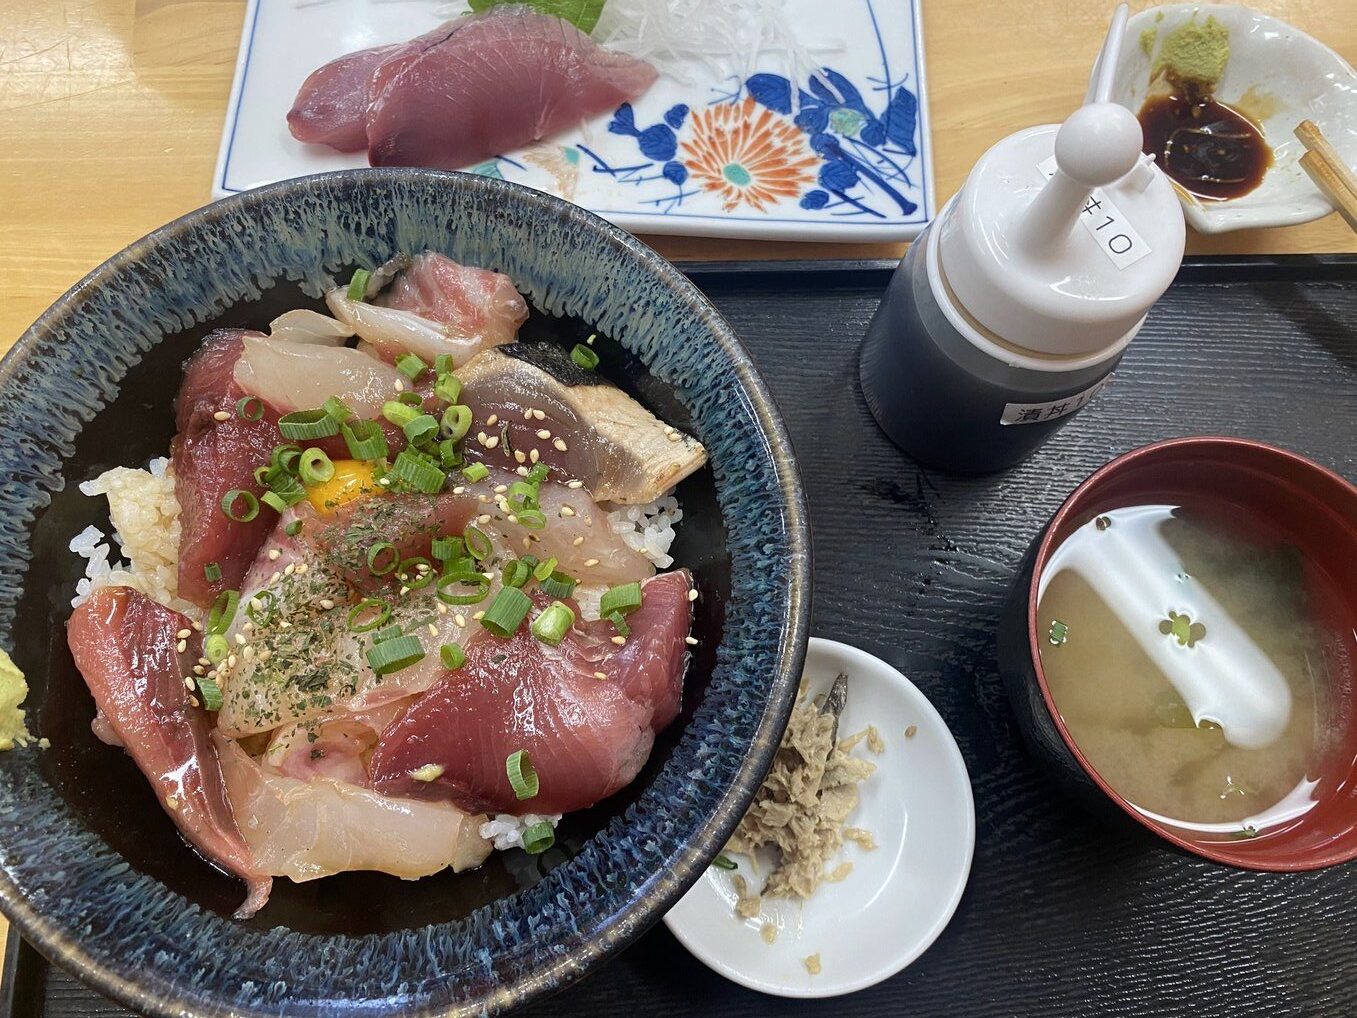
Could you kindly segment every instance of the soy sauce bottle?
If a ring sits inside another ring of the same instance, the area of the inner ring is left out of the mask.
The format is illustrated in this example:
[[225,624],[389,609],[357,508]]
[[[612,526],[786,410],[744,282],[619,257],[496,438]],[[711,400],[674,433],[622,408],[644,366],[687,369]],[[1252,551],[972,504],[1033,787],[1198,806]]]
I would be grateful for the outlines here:
[[1124,32],[1125,5],[1118,12],[1095,70],[1088,101],[1062,124],[1033,127],[1001,140],[978,161],[961,190],[914,243],[895,274],[865,336],[860,355],[860,375],[867,402],[882,429],[900,447],[925,464],[960,473],[986,473],[1010,467],[1030,455],[1059,428],[1093,401],[1181,264],[1186,233],[1181,209],[1169,180],[1142,151],[1141,127],[1132,111],[1106,100]]

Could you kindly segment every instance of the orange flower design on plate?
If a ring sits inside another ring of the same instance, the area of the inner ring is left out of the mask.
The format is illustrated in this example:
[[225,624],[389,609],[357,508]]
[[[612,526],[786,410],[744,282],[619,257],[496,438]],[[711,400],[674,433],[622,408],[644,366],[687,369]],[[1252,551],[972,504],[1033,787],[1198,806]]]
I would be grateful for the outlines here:
[[683,144],[683,160],[696,182],[705,190],[720,193],[726,212],[744,203],[761,212],[782,199],[796,196],[815,179],[812,169],[820,159],[807,148],[803,134],[794,125],[756,103],[751,97],[739,103],[717,105],[695,113],[691,121],[694,136]]

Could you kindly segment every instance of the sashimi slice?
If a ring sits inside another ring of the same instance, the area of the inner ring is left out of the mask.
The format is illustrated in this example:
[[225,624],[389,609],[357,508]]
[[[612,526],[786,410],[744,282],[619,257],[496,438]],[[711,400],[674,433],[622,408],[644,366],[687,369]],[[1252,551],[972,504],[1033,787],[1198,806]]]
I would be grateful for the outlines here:
[[430,365],[442,354],[452,355],[454,366],[460,366],[481,350],[512,341],[529,312],[525,301],[505,274],[463,265],[435,252],[425,252],[410,259],[400,259],[383,267],[384,272],[399,264],[389,288],[378,295],[379,283],[370,282],[366,300],[350,300],[347,287],[337,287],[327,292],[326,301],[336,319],[372,346],[383,359],[394,361],[401,353],[412,352]]
[[[589,806],[628,785],[648,758],[656,733],[677,716],[688,652],[690,576],[681,570],[654,577],[643,585],[643,605],[628,618],[631,633],[622,647],[610,642],[615,630],[609,622],[578,623],[555,649],[534,637],[526,624],[508,641],[482,630],[466,639],[464,666],[448,673],[383,734],[369,762],[369,773],[374,786],[391,794],[445,798],[466,808],[504,813],[563,813]],[[527,752],[541,782],[538,795],[519,801],[506,774],[506,759],[519,749]],[[434,781],[421,781],[412,775],[431,765],[439,772]],[[550,601],[538,588],[531,593],[538,612]]]
[[332,318],[308,309],[296,309],[279,316],[270,323],[269,339],[299,343],[311,343],[327,346],[338,346],[354,334],[353,330]]
[[228,793],[246,841],[263,871],[302,882],[346,871],[374,870],[413,880],[450,867],[457,872],[478,866],[488,855],[492,845],[478,835],[485,816],[470,815],[449,804],[393,798],[344,782],[318,776],[309,781],[267,772],[237,744],[219,733],[213,733]]
[[68,641],[74,660],[94,698],[104,727],[114,734],[155,789],[158,800],[184,836],[207,859],[246,882],[249,894],[235,915],[245,919],[259,910],[268,899],[272,882],[242,835],[226,794],[217,748],[209,740],[209,713],[191,703],[184,679],[199,651],[200,637],[191,634],[184,653],[177,652],[178,633],[191,628],[190,620],[128,587],[109,587],[98,590],[74,611],[68,624]]
[[280,414],[320,407],[330,397],[338,397],[360,418],[377,418],[385,402],[396,398],[405,386],[404,377],[391,365],[351,348],[294,342],[252,335],[244,338],[243,351],[233,369],[234,380],[241,390],[261,399]]
[[342,152],[359,151],[367,147],[366,123],[373,73],[378,65],[405,44],[394,44],[357,51],[340,57],[313,71],[303,83],[287,116],[289,130],[297,140],[307,143],[323,144]]
[[302,781],[309,781],[314,778],[327,778],[365,787],[368,783],[364,754],[376,744],[378,733],[372,727],[349,716],[323,722],[283,726],[275,731],[262,758],[262,765],[268,770]]
[[407,47],[384,60],[374,71],[367,125],[369,162],[373,165],[412,165],[454,169],[469,166],[561,131],[640,96],[657,80],[656,70],[644,61],[604,49],[568,22],[515,3],[449,23],[439,37],[430,32],[424,45]]
[[[262,340],[260,334],[231,329],[212,332],[187,364],[176,405],[177,434],[172,445],[176,497],[181,507],[178,570],[178,595],[205,607],[224,589],[237,589],[273,525],[274,514],[262,510],[249,522],[235,522],[220,508],[223,497],[234,489],[249,491],[257,497],[264,491],[253,477],[256,468],[267,461],[279,440],[276,411],[267,405],[260,420],[249,420],[236,412],[237,401],[247,394],[234,380],[233,373],[246,339]],[[203,568],[213,562],[220,568],[220,579],[209,582]]]
[[478,442],[466,442],[467,456],[512,467],[514,452],[557,468],[566,477],[581,480],[597,501],[643,505],[653,501],[706,463],[706,451],[699,442],[662,422],[632,398],[594,372],[578,367],[561,347],[547,343],[513,343],[482,352],[457,373],[463,385],[459,399],[473,410],[473,436],[494,416],[498,422],[492,433],[508,432],[493,450]]

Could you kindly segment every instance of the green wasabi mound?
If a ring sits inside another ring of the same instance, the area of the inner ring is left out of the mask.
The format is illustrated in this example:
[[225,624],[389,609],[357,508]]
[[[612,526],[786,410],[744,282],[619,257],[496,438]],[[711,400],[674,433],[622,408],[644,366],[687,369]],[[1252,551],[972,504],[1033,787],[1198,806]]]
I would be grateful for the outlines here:
[[[1151,69],[1151,79],[1163,73],[1170,82],[1182,88],[1199,92],[1210,92],[1222,77],[1230,55],[1229,30],[1211,15],[1204,23],[1186,22],[1164,36]],[[1144,37],[1140,45],[1145,46]]]
[[28,687],[24,675],[4,650],[0,648],[0,751],[12,750],[16,746],[26,746],[32,739],[24,721],[25,713],[21,706],[28,693]]

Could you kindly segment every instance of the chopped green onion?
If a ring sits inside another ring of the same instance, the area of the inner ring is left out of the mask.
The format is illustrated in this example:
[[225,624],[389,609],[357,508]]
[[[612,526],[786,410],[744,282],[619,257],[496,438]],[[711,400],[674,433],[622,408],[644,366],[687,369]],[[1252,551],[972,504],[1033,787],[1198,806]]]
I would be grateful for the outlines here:
[[523,508],[538,508],[539,496],[539,486],[525,481],[515,481],[507,488],[506,499],[512,508],[516,509]]
[[463,469],[462,473],[464,477],[468,482],[475,483],[485,479],[489,473],[488,467],[483,463],[478,462],[470,465]]
[[291,412],[279,419],[278,428],[283,437],[296,440],[313,440],[338,435],[341,423],[322,408]]
[[223,704],[223,696],[220,686],[212,679],[205,676],[199,676],[194,679],[203,708],[210,712],[216,712],[220,710]]
[[[259,501],[251,492],[240,489],[232,489],[222,498],[221,507],[225,515],[237,522],[250,522],[259,514]],[[245,507],[239,511],[235,507],[238,501]]]
[[256,484],[266,486],[267,480],[271,475],[275,468],[269,465],[262,465],[253,471],[253,477]]
[[381,412],[383,417],[397,426],[403,428],[420,415],[418,410],[398,400],[384,402]]
[[554,843],[554,831],[550,822],[544,821],[532,825],[523,831],[521,838],[524,851],[529,854],[540,854],[551,848]]
[[[391,616],[391,610],[387,602],[374,598],[364,598],[350,609],[347,619],[347,626],[350,631],[357,633],[366,633],[377,629],[385,623]],[[361,621],[369,611],[376,611],[372,618]]]
[[221,568],[217,562],[213,561],[204,564],[204,574],[205,580],[209,583],[216,583],[221,579],[222,575]]
[[613,611],[601,617],[613,624],[617,634],[625,638],[630,635],[630,628],[623,614],[619,611]]
[[456,440],[450,439],[441,440],[438,447],[440,461],[445,469],[450,471],[462,465],[464,461],[462,454]]
[[396,402],[409,407],[422,408],[424,400],[423,396],[419,393],[414,391],[401,391],[396,398]]
[[535,569],[539,562],[539,560],[533,554],[524,554],[521,558],[530,568]]
[[446,473],[427,459],[407,448],[397,455],[388,474],[392,479],[413,490],[427,494],[435,494],[442,489],[446,480]]
[[306,491],[298,478],[286,470],[279,468],[271,468],[264,480],[265,485],[287,505],[294,505],[306,498]]
[[416,354],[406,352],[395,359],[395,367],[412,382],[415,382],[428,366]]
[[581,344],[576,344],[570,353],[571,360],[579,367],[586,370],[593,370],[598,366],[599,360],[598,353],[588,346]]
[[337,397],[331,396],[324,401],[323,408],[328,415],[336,421],[342,424],[355,416],[353,411]]
[[440,562],[445,562],[462,557],[465,553],[465,543],[462,538],[454,537],[437,537],[431,542],[431,557]]
[[261,590],[250,598],[246,603],[245,611],[248,618],[258,626],[263,626],[271,622],[279,599],[270,590]]
[[[417,590],[427,586],[432,583],[438,578],[438,574],[433,570],[428,559],[417,556],[406,559],[399,564],[397,571],[397,578],[401,584],[410,590]],[[428,567],[421,571],[417,568],[421,564]]]
[[442,425],[449,439],[456,441],[462,439],[468,432],[472,423],[472,411],[466,405],[451,405],[442,413]]
[[478,561],[482,561],[489,557],[493,550],[493,545],[489,537],[474,526],[467,526],[464,531],[464,538],[469,555]]
[[540,781],[527,752],[520,749],[509,755],[506,760],[506,773],[517,799],[521,801],[536,797],[540,789]]
[[280,514],[288,508],[288,502],[276,493],[272,491],[266,491],[261,498],[262,502]]
[[333,479],[335,472],[335,467],[324,451],[318,448],[310,447],[303,452],[299,462],[299,475],[301,482],[305,485],[311,486],[323,483]]
[[372,637],[372,644],[377,644],[402,636],[402,630],[399,625],[393,624],[376,631]]
[[430,414],[420,414],[403,426],[403,431],[409,443],[418,446],[423,444],[434,436],[438,429],[438,421]]
[[[369,547],[366,558],[369,571],[378,576],[387,575],[397,568],[400,561],[399,552],[395,545],[389,542],[378,542]],[[390,554],[389,560],[383,560],[379,567],[378,561],[382,555]]]
[[554,646],[560,644],[566,634],[574,624],[575,618],[573,611],[560,601],[555,601],[541,612],[531,624],[530,630],[537,639]]
[[550,468],[546,463],[540,462],[532,467],[526,476],[526,481],[531,484],[540,488],[540,484],[546,480],[550,472]]
[[212,665],[220,665],[229,655],[229,644],[224,634],[217,633],[209,635],[204,644],[204,655]]
[[536,579],[540,581],[545,580],[554,572],[558,563],[557,558],[553,557],[535,566],[533,572]]
[[[447,573],[437,580],[436,595],[441,602],[453,605],[475,604],[484,600],[489,593],[490,583],[481,573],[468,570]],[[458,594],[451,593],[447,590],[456,584],[474,588],[470,593]]]
[[523,587],[532,574],[530,568],[521,560],[515,559],[506,564],[502,572],[504,586],[519,588]]
[[446,670],[457,670],[463,666],[466,659],[464,650],[459,644],[443,644],[440,649],[440,660]]
[[527,529],[538,530],[545,528],[547,521],[545,515],[540,510],[533,508],[525,508],[514,514],[521,525]]
[[270,466],[274,471],[283,472],[295,472],[295,467],[301,453],[301,448],[294,444],[286,443],[275,446],[271,453]]
[[572,596],[577,584],[576,580],[563,572],[555,571],[545,579],[539,581],[542,591],[552,598],[558,599]]
[[259,421],[264,416],[265,408],[262,400],[252,396],[246,396],[237,401],[235,409],[238,416],[244,419],[254,422]]
[[366,653],[367,662],[377,676],[383,676],[408,667],[420,661],[425,655],[423,645],[416,636],[404,635],[375,644]]
[[207,630],[208,634],[216,634],[225,633],[234,618],[240,598],[239,592],[235,590],[225,590],[218,595],[209,612]]
[[299,519],[295,519],[284,526],[284,533],[290,537],[295,537],[303,530],[303,521]]
[[503,587],[481,620],[481,625],[490,632],[503,638],[511,638],[525,618],[532,604],[531,599],[523,591],[513,587]]
[[713,861],[712,865],[720,869],[727,870],[735,870],[739,868],[736,863],[724,854],[718,854]]
[[449,372],[439,373],[433,392],[437,398],[451,404],[456,402],[460,395],[462,387],[461,381],[453,374]]
[[357,460],[373,460],[385,458],[389,453],[389,447],[384,433],[377,422],[369,420],[356,420],[351,422],[345,422],[341,427],[341,432],[351,457]]
[[440,353],[434,358],[433,367],[435,371],[439,376],[450,372],[454,369],[454,359],[452,355],[447,353]]
[[642,602],[642,595],[639,581],[613,587],[605,592],[600,601],[600,616],[606,617],[615,612],[625,615],[630,613],[640,607]]
[[350,301],[364,301],[367,287],[371,277],[371,272],[363,267],[355,270],[348,287],[346,295]]

